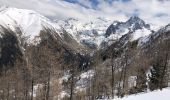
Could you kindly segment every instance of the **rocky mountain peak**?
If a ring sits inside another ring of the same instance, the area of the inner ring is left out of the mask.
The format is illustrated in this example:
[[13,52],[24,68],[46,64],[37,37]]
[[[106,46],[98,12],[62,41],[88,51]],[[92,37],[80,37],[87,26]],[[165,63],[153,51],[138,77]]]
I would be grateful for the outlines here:
[[150,30],[150,25],[145,23],[143,20],[138,17],[134,16],[133,17],[129,17],[131,18],[129,19],[125,22],[116,21],[111,24],[106,31],[105,37],[109,37],[114,34],[115,35],[120,35],[117,37],[121,37],[121,36],[126,34],[130,32],[135,32],[137,30],[145,29]]
[[132,30],[135,30],[145,28],[149,29],[150,27],[150,25],[145,23],[143,20],[136,16],[132,16],[134,17],[130,17],[130,19],[125,23],[128,24],[129,27],[132,27]]
[[131,16],[127,22],[131,24],[136,23],[146,24],[145,23],[141,18],[140,18],[136,16],[132,16],[132,18]]

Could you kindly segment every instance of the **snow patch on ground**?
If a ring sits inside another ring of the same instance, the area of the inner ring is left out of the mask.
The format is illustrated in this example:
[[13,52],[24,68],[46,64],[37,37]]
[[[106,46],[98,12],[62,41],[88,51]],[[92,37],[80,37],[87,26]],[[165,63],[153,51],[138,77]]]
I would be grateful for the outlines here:
[[93,77],[95,72],[93,71],[95,70],[89,70],[89,71],[82,73],[80,76],[81,79],[88,78],[89,78]]
[[67,92],[63,91],[59,93],[61,94],[58,95],[58,100],[61,100],[65,97],[69,97],[70,96]]
[[89,83],[91,78],[94,76],[95,72],[94,70],[88,70],[88,71],[81,74],[80,75],[78,78],[78,81],[76,83],[76,91],[81,91],[85,90],[89,85],[90,87],[90,83]]
[[[38,90],[38,89],[43,88],[43,85],[41,84],[37,84],[33,86],[33,97],[36,97]],[[31,91],[29,94],[31,95]]]
[[[163,91],[159,90],[147,93],[140,94],[136,95],[133,95],[122,98],[112,99],[115,100],[170,100],[170,88],[164,88],[166,89],[161,90]],[[107,100],[106,98],[105,100]]]
[[59,77],[59,82],[61,85],[64,81],[67,82],[71,76],[69,69],[68,71],[64,72],[64,74],[60,79]]
[[131,89],[133,87],[136,86],[136,82],[137,76],[130,76],[128,79],[129,84],[128,84]]

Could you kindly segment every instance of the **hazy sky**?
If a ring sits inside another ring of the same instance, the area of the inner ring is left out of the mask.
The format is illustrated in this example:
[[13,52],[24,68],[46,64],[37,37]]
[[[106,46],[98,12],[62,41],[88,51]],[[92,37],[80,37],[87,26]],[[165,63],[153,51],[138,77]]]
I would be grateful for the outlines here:
[[122,21],[126,20],[131,16],[138,16],[146,21],[146,22],[151,23],[158,25],[165,25],[169,23],[170,23],[170,0],[0,0],[0,6],[4,5],[12,7],[28,9],[34,10],[52,19],[60,19],[68,17],[73,17],[78,18],[84,20],[92,20],[97,17],[105,17],[112,20],[122,20]]

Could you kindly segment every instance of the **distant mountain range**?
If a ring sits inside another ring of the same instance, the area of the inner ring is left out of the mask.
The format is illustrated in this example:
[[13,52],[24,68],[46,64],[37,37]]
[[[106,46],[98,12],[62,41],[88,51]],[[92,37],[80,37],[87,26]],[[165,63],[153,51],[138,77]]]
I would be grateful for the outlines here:
[[131,32],[135,33],[132,39],[133,40],[137,39],[141,37],[147,36],[154,30],[150,29],[150,25],[145,23],[143,20],[137,17],[132,17],[128,20],[126,22],[122,22],[116,21],[113,22],[104,18],[98,18],[92,21],[85,22],[81,22],[80,20],[73,18],[69,18],[64,20],[60,20],[52,21],[49,19],[33,11],[23,9],[11,8],[1,8],[0,17],[2,18],[0,19],[1,23],[0,24],[5,27],[13,29],[16,28],[20,28],[22,32],[22,37],[25,37],[29,40],[26,41],[30,43],[33,42],[37,42],[41,39],[38,39],[40,31],[41,31],[43,27],[46,27],[55,29],[58,34],[59,32],[59,36],[61,36],[62,35],[60,33],[64,30],[74,39],[79,43],[87,46],[94,49],[95,48],[100,48],[102,44],[107,42],[111,44],[114,41],[126,34]]

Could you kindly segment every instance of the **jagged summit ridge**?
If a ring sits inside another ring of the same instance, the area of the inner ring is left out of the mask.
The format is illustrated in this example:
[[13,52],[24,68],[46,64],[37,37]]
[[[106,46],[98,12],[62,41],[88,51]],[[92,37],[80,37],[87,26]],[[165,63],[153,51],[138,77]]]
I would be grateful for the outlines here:
[[106,31],[105,37],[109,39],[107,40],[117,40],[123,36],[124,35],[129,34],[130,36],[130,40],[127,41],[133,41],[139,39],[139,38],[147,36],[152,33],[152,29],[151,29],[149,24],[147,24],[141,19],[139,17],[133,16],[134,17],[129,17],[131,18],[126,21],[127,22],[122,22],[116,21],[111,24]]
[[123,35],[127,33],[129,31],[135,31],[140,29],[144,29],[144,28],[149,30],[150,29],[150,25],[145,23],[143,20],[138,17],[134,16],[133,17],[129,17],[131,18],[125,22],[122,22],[116,21],[112,24],[110,25],[106,31],[106,32],[105,36],[108,37],[112,34],[118,34]]

